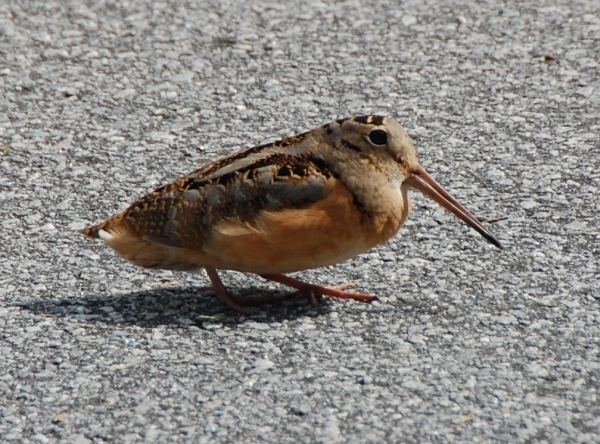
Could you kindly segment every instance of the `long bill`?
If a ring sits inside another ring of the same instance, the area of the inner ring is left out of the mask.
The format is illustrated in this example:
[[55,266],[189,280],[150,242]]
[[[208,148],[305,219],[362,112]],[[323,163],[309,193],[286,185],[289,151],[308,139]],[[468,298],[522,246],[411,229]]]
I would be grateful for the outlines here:
[[424,194],[445,208],[483,236],[490,243],[503,250],[503,248],[499,241],[488,231],[483,226],[479,220],[478,220],[463,206],[426,172],[423,167],[419,166],[416,172],[413,172],[404,182],[404,184],[411,186]]

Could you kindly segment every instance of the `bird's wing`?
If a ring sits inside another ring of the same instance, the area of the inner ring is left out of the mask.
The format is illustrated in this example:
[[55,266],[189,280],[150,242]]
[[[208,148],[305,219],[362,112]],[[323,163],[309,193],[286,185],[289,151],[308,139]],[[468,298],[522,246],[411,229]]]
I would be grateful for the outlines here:
[[188,176],[170,185],[160,188],[132,205],[123,215],[126,223],[135,233],[151,241],[179,247],[192,248],[201,247],[211,235],[214,228],[222,221],[234,221],[252,226],[262,211],[276,212],[285,210],[305,208],[326,197],[336,178],[319,160],[304,156],[294,156],[279,154],[271,154],[240,165],[233,169],[226,167],[216,173],[201,177]]

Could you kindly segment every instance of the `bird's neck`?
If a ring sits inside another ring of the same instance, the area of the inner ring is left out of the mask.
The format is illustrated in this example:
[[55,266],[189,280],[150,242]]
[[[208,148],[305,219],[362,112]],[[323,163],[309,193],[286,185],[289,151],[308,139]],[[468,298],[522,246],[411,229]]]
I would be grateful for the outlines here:
[[410,213],[411,205],[408,188],[403,186],[399,179],[395,178],[384,165],[378,163],[378,159],[360,155],[340,156],[330,152],[330,159],[325,159],[331,169],[345,185],[354,197],[354,204],[359,212],[364,214],[363,220],[366,227],[381,234],[383,240],[393,236],[402,225]]

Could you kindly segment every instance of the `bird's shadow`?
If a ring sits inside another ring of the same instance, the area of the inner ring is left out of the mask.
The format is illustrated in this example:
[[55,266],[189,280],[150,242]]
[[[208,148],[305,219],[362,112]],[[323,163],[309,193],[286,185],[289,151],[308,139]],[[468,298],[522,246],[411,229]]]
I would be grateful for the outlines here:
[[307,297],[274,290],[268,290],[251,287],[236,290],[236,294],[244,296],[279,296],[291,295],[280,302],[250,306],[253,311],[250,315],[237,313],[225,305],[211,291],[201,291],[193,287],[172,287],[166,288],[138,291],[119,295],[89,294],[63,299],[37,299],[24,303],[14,304],[31,312],[48,317],[73,317],[87,322],[111,324],[132,325],[148,328],[164,325],[187,327],[195,325],[201,328],[205,323],[216,322],[235,324],[251,319],[257,322],[279,322],[307,316],[311,317],[327,315],[332,311],[331,302],[324,298],[319,298],[316,307],[310,304]]

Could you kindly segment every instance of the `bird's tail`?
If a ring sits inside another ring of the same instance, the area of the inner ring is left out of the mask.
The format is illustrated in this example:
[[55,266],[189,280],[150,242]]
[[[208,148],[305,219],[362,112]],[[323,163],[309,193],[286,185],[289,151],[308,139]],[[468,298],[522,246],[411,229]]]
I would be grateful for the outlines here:
[[83,229],[79,230],[79,232],[89,238],[96,239],[101,238],[100,231],[110,232],[113,228],[121,226],[125,220],[122,213],[114,216],[110,218],[105,220],[94,226],[87,227]]
[[166,244],[136,231],[129,226],[123,213],[114,216],[96,225],[85,228],[79,232],[89,238],[102,240],[112,248],[120,256],[136,265],[147,268],[176,270],[183,271],[191,271],[196,270],[206,263],[210,263],[202,252],[181,248]]

